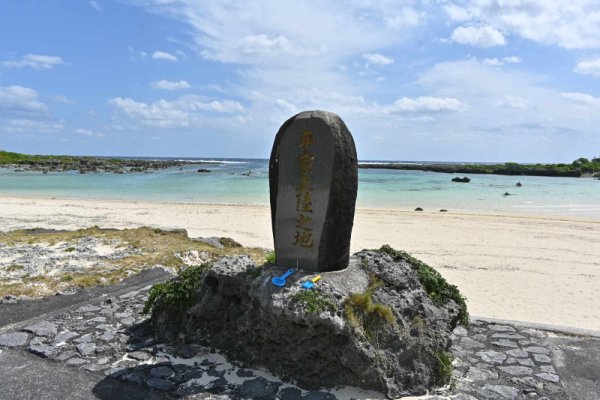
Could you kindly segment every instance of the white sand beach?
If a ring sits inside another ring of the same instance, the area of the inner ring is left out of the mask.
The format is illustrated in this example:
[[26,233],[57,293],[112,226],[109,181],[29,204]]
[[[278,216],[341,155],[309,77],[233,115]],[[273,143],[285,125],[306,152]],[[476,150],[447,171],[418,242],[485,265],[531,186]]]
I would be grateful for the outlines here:
[[[600,287],[600,220],[556,217],[479,214],[458,212],[417,212],[406,210],[357,209],[352,241],[352,251],[380,247],[383,243],[408,251],[437,269],[467,297],[471,315],[590,329],[600,331],[600,296],[597,292]],[[106,228],[119,228],[143,226],[186,229],[191,237],[228,236],[247,246],[273,248],[269,207],[265,206],[94,200],[81,200],[0,196],[0,231],[38,227],[60,229],[77,229],[96,225]]]

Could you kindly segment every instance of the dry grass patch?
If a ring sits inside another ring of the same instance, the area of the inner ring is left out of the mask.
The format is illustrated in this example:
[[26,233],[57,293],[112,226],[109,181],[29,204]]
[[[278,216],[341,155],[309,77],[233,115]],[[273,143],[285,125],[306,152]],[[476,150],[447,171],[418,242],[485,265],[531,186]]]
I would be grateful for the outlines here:
[[102,267],[85,271],[71,272],[50,276],[46,275],[24,276],[20,283],[0,278],[0,296],[8,295],[38,297],[50,295],[72,286],[85,287],[114,284],[145,269],[161,266],[177,272],[188,267],[180,256],[187,252],[197,252],[207,258],[205,261],[213,261],[225,255],[249,255],[258,265],[262,265],[268,252],[263,249],[243,247],[231,239],[225,238],[221,239],[222,249],[188,237],[185,231],[167,231],[146,227],[118,230],[94,227],[75,231],[56,231],[41,229],[18,230],[0,234],[0,241],[9,245],[26,244],[47,244],[51,245],[68,243],[70,247],[63,251],[77,255],[75,244],[82,238],[91,237],[102,239],[104,243],[118,249],[129,247],[135,250],[132,254],[118,260],[102,259]]

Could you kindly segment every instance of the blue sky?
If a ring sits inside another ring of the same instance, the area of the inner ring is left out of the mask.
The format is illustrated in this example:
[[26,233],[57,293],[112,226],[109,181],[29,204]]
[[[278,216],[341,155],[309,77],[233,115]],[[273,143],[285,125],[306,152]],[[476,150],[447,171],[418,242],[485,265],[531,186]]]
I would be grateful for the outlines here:
[[55,1],[6,0],[0,3],[0,148],[27,153],[105,155],[209,157],[268,157],[276,130],[288,118],[302,110],[323,109],[339,113],[353,133],[360,159],[479,161],[567,162],[582,156],[600,156],[600,3],[596,0],[552,0],[290,1],[95,0]]

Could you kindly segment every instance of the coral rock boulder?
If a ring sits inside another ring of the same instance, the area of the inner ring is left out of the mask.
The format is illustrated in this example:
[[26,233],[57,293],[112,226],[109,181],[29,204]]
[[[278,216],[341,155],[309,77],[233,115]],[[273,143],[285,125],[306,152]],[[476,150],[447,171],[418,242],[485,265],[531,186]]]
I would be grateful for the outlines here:
[[[292,381],[307,389],[340,386],[353,386],[380,391],[390,397],[424,393],[433,386],[447,383],[452,368],[446,351],[450,346],[450,332],[461,320],[466,321],[464,298],[435,271],[407,255],[384,246],[382,250],[356,252],[346,270],[322,273],[322,278],[312,290],[301,289],[300,284],[315,276],[300,270],[288,278],[286,287],[279,288],[271,284],[271,277],[281,275],[285,270],[274,266],[258,266],[248,257],[240,256],[223,258],[210,267],[198,269],[195,273],[201,275],[201,279],[192,279],[195,285],[186,284],[180,276],[171,282],[170,293],[156,291],[152,297],[153,321],[156,334],[163,340],[182,340],[214,346],[234,360],[253,366],[263,366],[283,379]],[[170,294],[183,291],[187,306],[183,307]]]

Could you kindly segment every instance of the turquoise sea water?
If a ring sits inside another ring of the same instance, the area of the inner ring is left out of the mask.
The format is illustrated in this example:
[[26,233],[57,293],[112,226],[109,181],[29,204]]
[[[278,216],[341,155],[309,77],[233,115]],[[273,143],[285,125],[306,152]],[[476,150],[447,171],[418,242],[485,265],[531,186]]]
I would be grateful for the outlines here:
[[[515,214],[537,214],[575,216],[600,218],[600,181],[589,178],[565,178],[487,175],[469,175],[472,181],[467,184],[450,182],[454,175],[430,172],[371,169],[360,169],[357,207],[369,208],[413,209],[417,207],[436,211],[442,208],[457,211],[495,212]],[[237,204],[269,204],[268,183],[268,160],[239,160],[225,159],[221,160],[203,160],[204,163],[146,173],[127,174],[97,173],[80,174],[75,172],[41,174],[37,172],[15,172],[7,168],[0,168],[0,195],[15,195],[91,199],[120,199],[127,200]],[[197,168],[209,168],[211,173],[196,173]],[[519,189],[515,185],[518,180],[524,185]],[[502,196],[506,191],[514,195]]]

